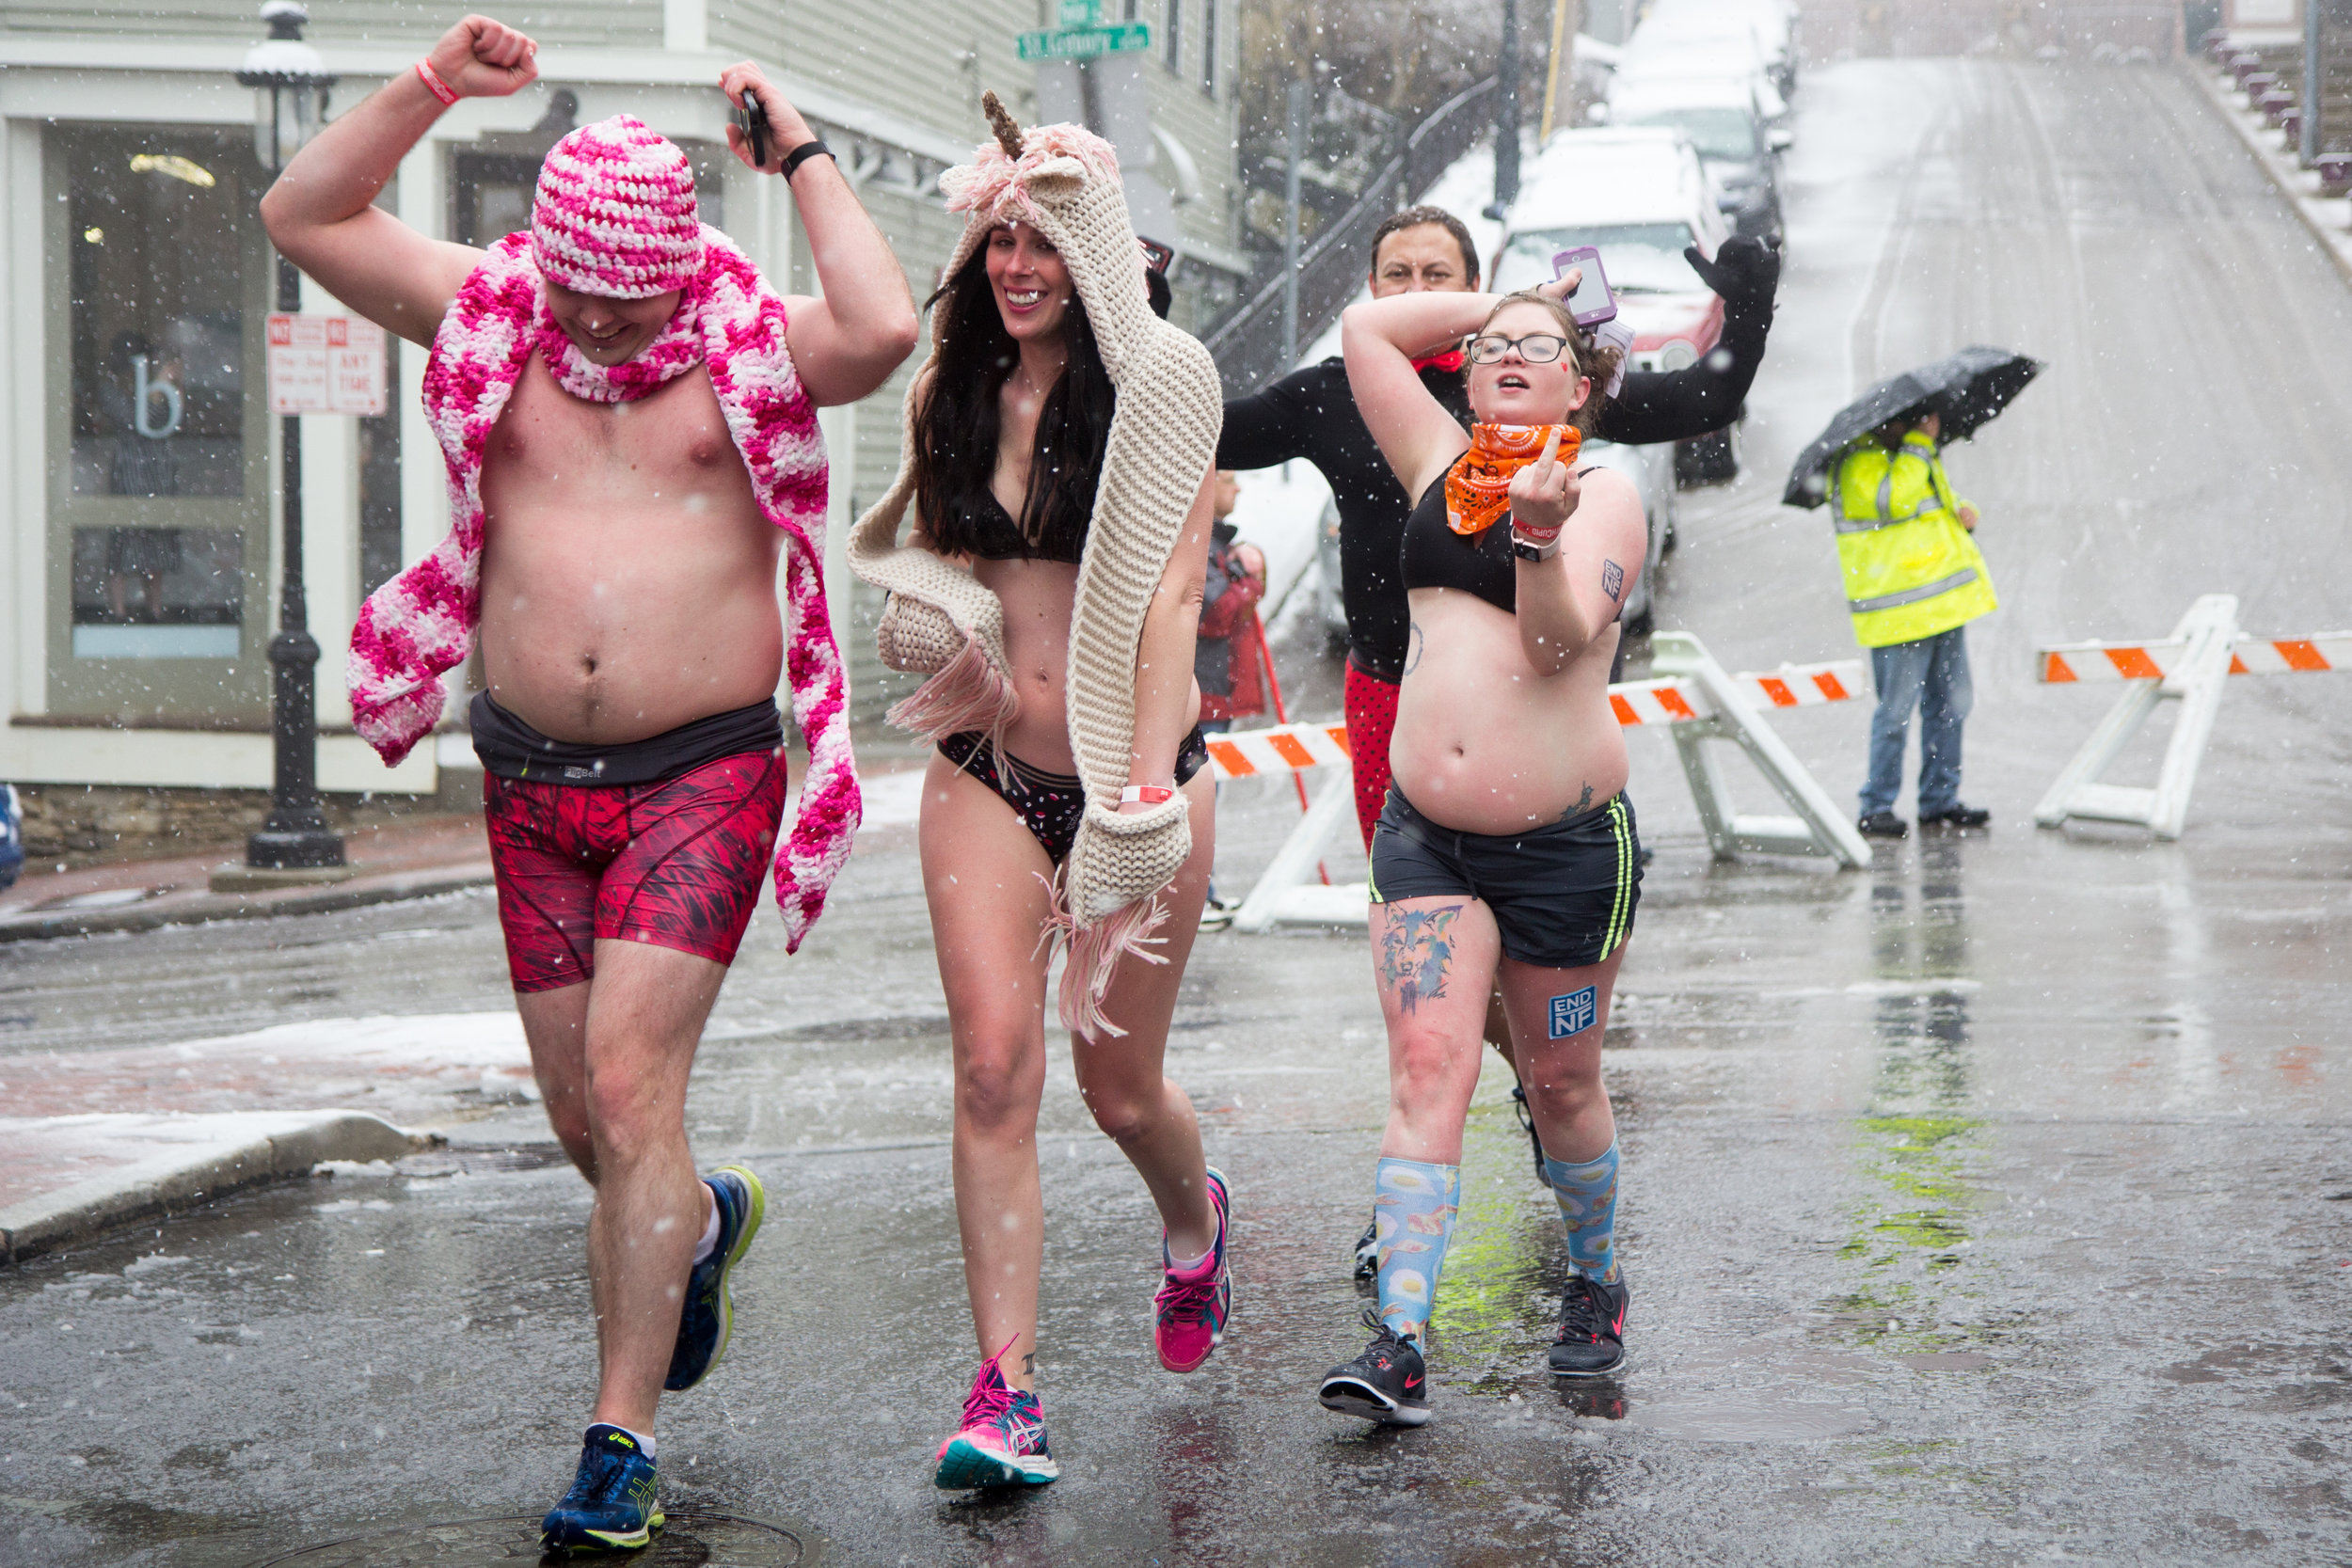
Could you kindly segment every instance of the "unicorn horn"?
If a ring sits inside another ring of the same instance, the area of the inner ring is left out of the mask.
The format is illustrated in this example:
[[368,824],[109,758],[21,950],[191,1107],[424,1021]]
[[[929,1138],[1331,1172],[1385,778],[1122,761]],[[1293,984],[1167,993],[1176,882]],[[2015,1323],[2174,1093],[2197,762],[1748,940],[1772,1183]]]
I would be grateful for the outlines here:
[[983,93],[982,105],[998,142],[1009,157],[1018,160],[1023,152],[1023,134],[1017,122],[1005,108],[995,93],[991,89]]

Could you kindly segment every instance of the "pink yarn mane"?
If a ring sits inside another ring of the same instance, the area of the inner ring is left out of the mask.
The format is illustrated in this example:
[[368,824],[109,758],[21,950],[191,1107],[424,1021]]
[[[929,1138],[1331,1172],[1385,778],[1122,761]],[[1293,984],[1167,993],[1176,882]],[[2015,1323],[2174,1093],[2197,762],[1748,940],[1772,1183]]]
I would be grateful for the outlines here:
[[821,912],[829,885],[850,852],[863,810],[850,740],[843,665],[833,638],[821,574],[828,469],[814,409],[787,350],[784,302],[725,235],[705,228],[702,263],[668,325],[645,350],[620,367],[599,368],[585,359],[549,316],[527,232],[503,238],[460,290],[436,336],[422,387],[425,414],[445,454],[453,528],[435,551],[373,594],[358,617],[346,667],[356,729],[390,765],[399,762],[436,725],[445,702],[440,677],[469,655],[480,619],[479,575],[485,526],[479,485],[489,437],[525,365],[536,351],[567,393],[595,401],[622,402],[644,396],[698,364],[705,365],[735,443],[748,467],[762,514],[787,535],[786,579],[791,609],[786,664],[794,717],[811,759],[791,832],[776,847],[773,886],[793,951]]
[[976,153],[974,163],[955,170],[962,182],[949,194],[948,211],[981,214],[997,223],[1025,222],[1036,226],[1041,212],[1025,185],[1052,160],[1069,156],[1087,166],[1095,177],[1116,183],[1120,173],[1116,150],[1107,140],[1075,124],[1060,123],[1026,129],[1023,137],[1023,152],[1016,161],[995,143],[983,143]]

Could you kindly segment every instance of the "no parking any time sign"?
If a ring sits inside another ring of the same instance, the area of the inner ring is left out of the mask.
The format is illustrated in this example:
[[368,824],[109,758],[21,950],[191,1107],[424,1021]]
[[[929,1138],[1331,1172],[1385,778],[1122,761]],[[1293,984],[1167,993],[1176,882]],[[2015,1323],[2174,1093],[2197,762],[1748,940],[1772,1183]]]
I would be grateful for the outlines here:
[[332,315],[272,313],[267,317],[267,376],[270,412],[275,415],[382,415],[386,410],[386,339],[381,327],[362,319]]

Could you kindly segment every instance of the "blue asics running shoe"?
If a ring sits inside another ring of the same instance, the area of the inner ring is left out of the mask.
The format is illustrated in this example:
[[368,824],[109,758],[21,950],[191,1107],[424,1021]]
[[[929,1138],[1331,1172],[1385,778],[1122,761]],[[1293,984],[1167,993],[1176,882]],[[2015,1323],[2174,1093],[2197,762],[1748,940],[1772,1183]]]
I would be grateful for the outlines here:
[[666,1521],[656,1504],[656,1466],[627,1431],[605,1422],[587,1428],[579,1471],[571,1489],[542,1522],[542,1550],[571,1553],[637,1550],[645,1547]]
[[1004,1381],[997,1362],[1003,1352],[982,1364],[968,1395],[961,1430],[942,1446],[935,1461],[934,1484],[951,1490],[1012,1485],[1042,1485],[1058,1478],[1058,1465],[1051,1456],[1038,1402],[1032,1392],[1012,1390]]
[[663,1387],[678,1392],[695,1386],[723,1357],[731,1334],[731,1300],[728,1289],[728,1273],[746,1252],[764,1217],[764,1189],[757,1176],[746,1167],[730,1164],[703,1179],[714,1196],[719,1217],[719,1234],[710,1257],[694,1266],[690,1275],[673,1357]]

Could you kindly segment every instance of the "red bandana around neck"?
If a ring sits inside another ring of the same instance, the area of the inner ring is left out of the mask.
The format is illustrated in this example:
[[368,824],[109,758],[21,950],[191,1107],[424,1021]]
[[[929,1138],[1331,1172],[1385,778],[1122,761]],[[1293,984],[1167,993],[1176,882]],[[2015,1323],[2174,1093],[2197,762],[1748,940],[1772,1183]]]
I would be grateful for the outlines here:
[[1581,432],[1569,425],[1510,425],[1477,423],[1471,427],[1472,444],[1445,474],[1445,493],[1448,528],[1464,536],[1480,534],[1508,515],[1508,486],[1514,475],[1539,457],[1549,435],[1556,429],[1560,436],[1556,461],[1573,464],[1581,449]]

